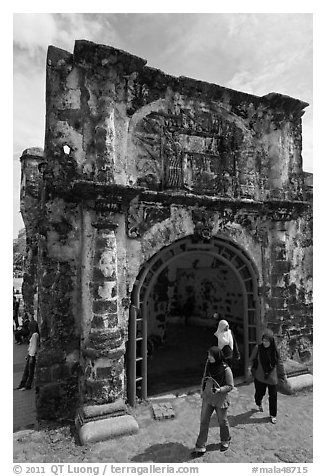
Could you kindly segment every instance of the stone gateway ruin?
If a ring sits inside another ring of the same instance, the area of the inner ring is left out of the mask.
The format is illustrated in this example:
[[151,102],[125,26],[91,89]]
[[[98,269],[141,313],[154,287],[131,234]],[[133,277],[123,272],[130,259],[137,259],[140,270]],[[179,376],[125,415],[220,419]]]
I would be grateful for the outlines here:
[[135,429],[124,403],[131,406],[154,395],[199,385],[207,351],[217,326],[215,315],[228,321],[238,342],[241,358],[233,370],[239,381],[248,379],[248,357],[266,325],[275,332],[284,359],[304,364],[312,359],[312,194],[309,175],[302,170],[302,116],[308,103],[274,92],[260,97],[185,77],[173,77],[146,65],[145,60],[114,48],[82,40],[76,41],[73,54],[50,45],[47,57],[46,97],[46,128],[44,149],[27,149],[22,155],[21,208],[26,228],[28,256],[24,282],[25,309],[31,313],[36,305],[41,335],[36,377],[38,419],[75,419],[81,430],[91,428],[84,440],[96,440]]

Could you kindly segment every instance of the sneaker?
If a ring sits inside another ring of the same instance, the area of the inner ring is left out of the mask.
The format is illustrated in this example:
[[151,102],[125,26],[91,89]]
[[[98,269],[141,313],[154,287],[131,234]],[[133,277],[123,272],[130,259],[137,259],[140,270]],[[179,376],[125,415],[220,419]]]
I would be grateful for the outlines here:
[[221,444],[220,448],[220,452],[224,452],[228,450],[229,446],[229,444],[225,445],[226,444]]
[[223,452],[227,451],[230,445],[231,440],[231,436],[228,441],[221,442],[220,447],[220,451]]
[[276,417],[272,417],[271,415],[270,420],[271,418],[271,423],[276,424],[277,420],[276,421]]
[[200,447],[196,447],[192,453],[192,454],[201,455],[205,454],[206,452],[206,448],[204,447],[198,448]]
[[264,411],[263,408],[262,404],[261,404],[257,406],[259,412],[263,412]]
[[25,387],[21,387],[20,389],[19,387],[19,391],[24,391],[27,389]]

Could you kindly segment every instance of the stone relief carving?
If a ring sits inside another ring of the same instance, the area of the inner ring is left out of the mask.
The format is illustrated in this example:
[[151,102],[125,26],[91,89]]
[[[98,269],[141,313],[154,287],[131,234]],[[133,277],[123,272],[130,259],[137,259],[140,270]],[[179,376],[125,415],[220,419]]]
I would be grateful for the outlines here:
[[114,207],[110,208],[109,205],[106,210],[102,205],[101,203],[101,208],[96,208],[97,213],[96,217],[92,223],[92,227],[93,226],[99,230],[103,229],[114,230],[118,227],[117,220]]
[[160,222],[170,217],[170,207],[159,205],[161,204],[155,203],[139,202],[137,197],[131,201],[128,212],[126,216],[127,224],[127,233],[130,238],[136,238],[142,235],[156,223]]
[[267,217],[272,220],[275,221],[279,221],[281,222],[295,220],[300,216],[300,214],[299,210],[296,210],[292,208],[282,208],[275,210],[271,211],[267,211]]
[[197,113],[190,109],[183,109],[178,106],[171,112],[151,112],[138,123],[134,131],[133,140],[136,150],[136,169],[138,176],[137,184],[154,190],[175,189],[185,189],[196,193],[221,194],[228,196],[234,196],[234,180],[236,176],[236,158],[243,144],[243,132],[236,124],[215,113],[201,110]]
[[218,218],[218,224],[220,229],[223,230],[227,229],[229,225],[233,223],[234,221],[234,211],[230,208],[226,208],[226,209],[219,211]]
[[137,82],[138,73],[136,71],[125,77],[126,82],[127,102],[128,105],[127,112],[130,115],[134,114],[134,112],[145,104],[146,104],[149,93],[149,87],[143,83]]
[[192,219],[195,226],[194,229],[194,233],[195,237],[198,237],[204,240],[209,240],[212,236],[213,229],[214,225],[214,211],[208,211],[204,209],[193,209],[192,212]]

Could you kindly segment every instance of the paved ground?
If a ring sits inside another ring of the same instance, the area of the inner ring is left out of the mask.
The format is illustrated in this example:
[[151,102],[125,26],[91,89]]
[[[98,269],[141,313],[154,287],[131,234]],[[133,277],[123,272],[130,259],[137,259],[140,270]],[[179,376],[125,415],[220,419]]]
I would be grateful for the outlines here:
[[[236,463],[275,462],[296,463],[313,462],[312,392],[307,390],[292,396],[279,395],[279,412],[277,425],[273,425],[269,422],[268,413],[257,413],[253,401],[253,384],[236,387],[232,392],[229,416],[232,439],[230,449],[224,453],[219,453],[219,428],[214,416],[211,421],[207,452],[204,456],[193,460],[191,454],[198,432],[201,401],[198,393],[169,400],[175,411],[175,419],[160,421],[154,420],[150,403],[139,405],[133,413],[140,427],[138,434],[81,447],[76,441],[73,426],[62,426],[20,430],[14,433],[14,462],[47,463],[67,462],[76,463],[82,462],[149,463],[180,463],[184,462],[213,463],[224,462]],[[24,392],[16,392],[14,406],[16,424],[34,421],[34,408],[31,402],[32,393]],[[32,413],[23,416],[27,420],[22,420],[22,408]]]

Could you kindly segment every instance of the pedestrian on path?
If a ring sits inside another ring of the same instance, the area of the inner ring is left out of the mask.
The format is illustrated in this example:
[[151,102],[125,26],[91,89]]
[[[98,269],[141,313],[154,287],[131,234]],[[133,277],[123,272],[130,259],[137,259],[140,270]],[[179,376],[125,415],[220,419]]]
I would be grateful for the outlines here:
[[277,385],[279,381],[284,383],[285,379],[285,373],[283,364],[281,360],[279,351],[276,345],[273,333],[270,329],[264,331],[262,338],[262,343],[255,346],[249,360],[249,366],[251,374],[254,378],[255,392],[254,398],[259,411],[263,412],[262,401],[268,387],[269,399],[269,411],[271,422],[276,425],[277,409]]
[[225,320],[221,320],[218,325],[217,331],[214,333],[215,339],[215,344],[222,352],[224,361],[232,368],[233,362],[240,359],[240,354],[236,340],[229,326],[229,323]]
[[22,326],[18,327],[18,329],[14,331],[15,339],[15,343],[18,344],[22,344],[24,339],[28,337],[30,332],[29,328],[30,324],[30,321],[28,316],[25,312],[25,316],[22,323]]
[[17,388],[22,391],[31,389],[34,376],[36,357],[38,348],[39,340],[39,331],[37,322],[34,320],[32,320],[29,325],[30,333],[29,338],[29,342],[28,353],[26,357],[26,362],[21,382]]
[[220,436],[221,442],[220,447],[220,451],[227,451],[231,439],[227,415],[227,411],[230,404],[228,394],[234,386],[233,375],[230,368],[223,360],[223,356],[222,352],[217,346],[213,346],[208,351],[208,356],[204,372],[201,391],[202,395],[202,404],[200,422],[200,431],[196,443],[194,454],[204,454],[206,451],[206,444],[208,435],[210,419],[215,409],[220,427]]
[[20,299],[13,295],[13,319],[15,326],[15,330],[17,331],[19,327],[19,313]]

